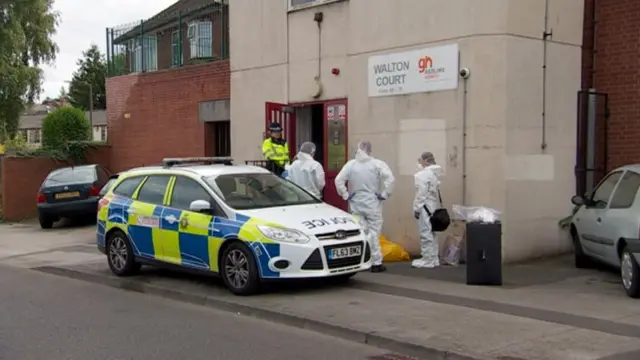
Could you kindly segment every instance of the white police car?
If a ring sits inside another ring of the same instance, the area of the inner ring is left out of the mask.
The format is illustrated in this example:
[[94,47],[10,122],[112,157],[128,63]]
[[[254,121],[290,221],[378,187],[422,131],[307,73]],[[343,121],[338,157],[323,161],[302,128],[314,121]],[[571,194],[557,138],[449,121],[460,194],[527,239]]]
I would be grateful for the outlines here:
[[98,248],[107,255],[109,267],[117,276],[133,275],[144,264],[160,266],[170,265],[188,269],[219,274],[232,293],[245,295],[257,292],[263,279],[280,279],[332,277],[348,278],[360,271],[370,269],[371,252],[359,225],[351,214],[318,200],[296,185],[260,167],[235,165],[227,158],[192,158],[188,159],[165,159],[162,167],[139,168],[122,173],[100,201],[99,206],[97,241]]

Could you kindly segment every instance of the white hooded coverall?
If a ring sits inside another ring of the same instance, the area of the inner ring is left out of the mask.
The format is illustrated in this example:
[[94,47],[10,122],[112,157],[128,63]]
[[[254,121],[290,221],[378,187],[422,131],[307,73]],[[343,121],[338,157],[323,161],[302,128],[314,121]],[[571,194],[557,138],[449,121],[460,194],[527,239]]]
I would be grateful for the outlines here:
[[[392,172],[386,163],[370,156],[362,150],[358,149],[354,159],[350,160],[341,170],[335,179],[335,184],[337,192],[344,200],[348,200],[351,213],[359,217],[359,221],[371,248],[372,266],[382,265],[382,256],[379,239],[383,223],[382,210],[382,201],[378,196],[384,199],[389,198],[393,189],[394,179]],[[349,189],[347,189],[347,181]]]
[[417,221],[419,232],[421,252],[422,258],[413,261],[412,266],[417,267],[435,267],[439,266],[439,249],[437,240],[431,226],[430,217],[425,209],[425,205],[431,214],[442,206],[439,195],[439,178],[442,173],[442,168],[438,165],[430,165],[417,172],[414,176],[416,193],[413,204],[413,212],[421,214]]
[[287,179],[299,186],[317,198],[322,198],[322,192],[325,186],[325,173],[321,164],[317,161],[309,154],[301,152],[297,154],[297,158],[288,169]]

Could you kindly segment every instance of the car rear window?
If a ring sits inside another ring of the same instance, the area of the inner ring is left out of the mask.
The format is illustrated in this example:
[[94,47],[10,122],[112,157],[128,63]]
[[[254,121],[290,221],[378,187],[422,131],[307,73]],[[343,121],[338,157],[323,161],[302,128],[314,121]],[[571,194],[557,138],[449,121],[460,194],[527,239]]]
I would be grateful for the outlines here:
[[143,176],[134,177],[125,179],[114,189],[113,193],[122,196],[132,198],[133,194],[143,179]]
[[117,180],[118,176],[112,176],[105,184],[100,191],[99,195],[102,196],[103,196],[108,192],[115,182]]
[[69,184],[86,183],[94,183],[97,179],[95,167],[77,167],[75,168],[64,168],[53,171],[49,175],[45,180],[44,185],[45,187]]

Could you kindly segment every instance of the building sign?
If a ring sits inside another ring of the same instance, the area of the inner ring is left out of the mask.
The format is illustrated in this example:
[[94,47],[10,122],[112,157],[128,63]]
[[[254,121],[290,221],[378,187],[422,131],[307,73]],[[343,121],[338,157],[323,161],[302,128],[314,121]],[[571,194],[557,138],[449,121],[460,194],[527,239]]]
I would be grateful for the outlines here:
[[374,97],[398,95],[458,89],[459,58],[459,44],[452,44],[443,46],[427,48],[405,52],[371,56],[368,62],[368,80],[369,96]]

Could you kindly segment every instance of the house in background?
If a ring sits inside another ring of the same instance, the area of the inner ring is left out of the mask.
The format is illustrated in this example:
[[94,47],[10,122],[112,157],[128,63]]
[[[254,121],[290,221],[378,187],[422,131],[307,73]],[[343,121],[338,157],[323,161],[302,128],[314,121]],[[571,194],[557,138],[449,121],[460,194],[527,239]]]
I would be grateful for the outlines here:
[[[42,137],[42,123],[47,114],[56,108],[57,106],[53,105],[39,104],[30,108],[25,115],[21,116],[18,131],[27,142],[31,146],[37,147],[41,145]],[[100,110],[92,112],[93,124],[92,133],[93,137],[92,141],[107,141],[107,114],[106,110]],[[88,111],[86,115],[88,119],[90,115]]]
[[132,26],[107,29],[107,53],[109,78],[106,83],[109,135],[111,147],[111,171],[118,171],[147,164],[158,163],[163,157],[230,156],[230,86],[228,6],[226,0],[180,0],[161,12]]

